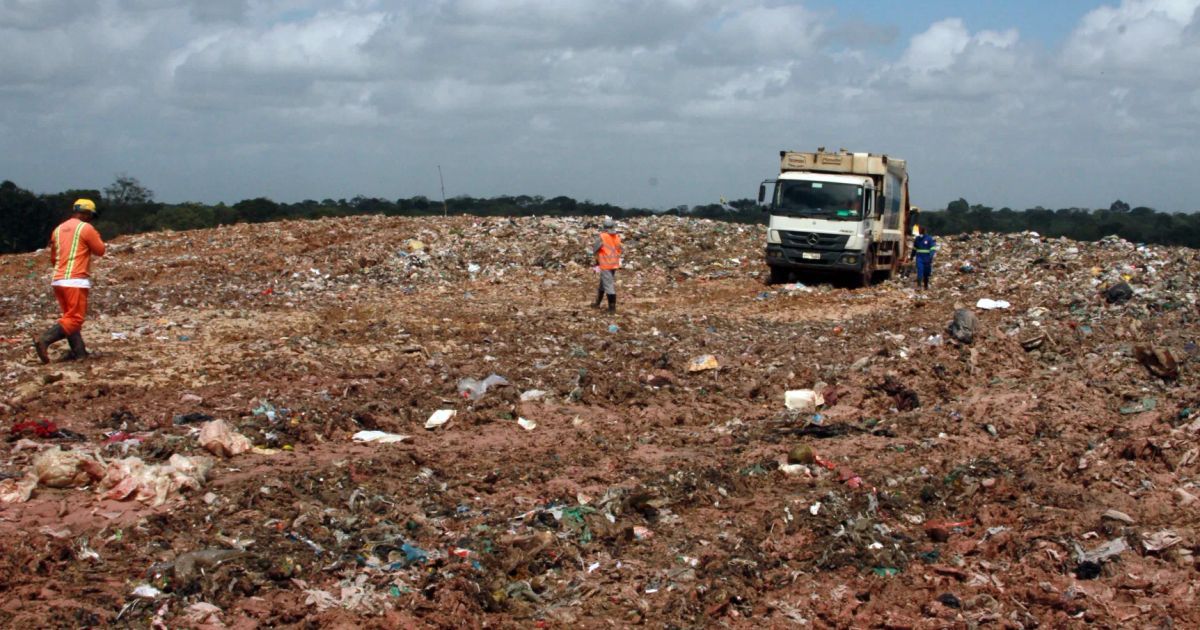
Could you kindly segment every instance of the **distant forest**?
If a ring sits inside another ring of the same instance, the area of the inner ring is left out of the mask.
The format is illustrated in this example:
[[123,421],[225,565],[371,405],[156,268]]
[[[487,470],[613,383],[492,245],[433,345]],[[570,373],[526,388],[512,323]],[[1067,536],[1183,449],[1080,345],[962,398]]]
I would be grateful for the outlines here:
[[[133,178],[122,174],[105,190],[70,190],[52,194],[35,194],[5,180],[0,186],[0,254],[31,251],[44,247],[53,228],[68,216],[72,202],[81,196],[95,200],[100,214],[95,223],[105,240],[121,235],[163,230],[189,230],[230,224],[375,214],[391,216],[469,215],[484,216],[611,216],[618,218],[667,214],[742,223],[766,223],[767,215],[752,198],[698,206],[681,205],[664,212],[646,208],[625,208],[562,196],[550,198],[523,195],[486,198],[459,196],[440,201],[418,196],[393,200],[359,196],[349,199],[306,200],[296,203],[278,203],[266,198],[247,199],[231,205],[191,203],[168,204],[155,201],[152,191]],[[1018,211],[1005,207],[997,210],[959,198],[942,210],[923,210],[921,220],[934,236],[970,232],[1008,232],[1035,231],[1045,236],[1064,236],[1078,240],[1094,240],[1114,234],[1134,242],[1200,247],[1200,213],[1165,213],[1146,207],[1133,207],[1118,199],[1106,209],[1069,208],[1053,210],[1039,207]]]

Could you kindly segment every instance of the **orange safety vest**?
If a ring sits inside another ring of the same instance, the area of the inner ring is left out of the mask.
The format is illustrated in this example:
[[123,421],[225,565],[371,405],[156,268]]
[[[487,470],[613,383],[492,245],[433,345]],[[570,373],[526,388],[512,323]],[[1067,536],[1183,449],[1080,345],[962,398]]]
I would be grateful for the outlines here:
[[50,244],[50,253],[55,269],[53,280],[88,279],[91,266],[91,255],[103,256],[106,248],[97,230],[91,224],[72,218],[59,225],[53,232]]
[[602,244],[597,256],[600,269],[605,270],[615,270],[620,268],[620,261],[622,254],[622,250],[621,239],[617,234],[602,232],[600,236]]

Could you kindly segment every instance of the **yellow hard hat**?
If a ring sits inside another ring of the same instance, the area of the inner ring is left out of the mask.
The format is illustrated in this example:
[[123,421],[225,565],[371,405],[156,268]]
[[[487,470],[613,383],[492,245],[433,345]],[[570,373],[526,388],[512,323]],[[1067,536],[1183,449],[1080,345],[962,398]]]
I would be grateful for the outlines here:
[[95,204],[91,199],[81,198],[75,201],[73,207],[73,211],[79,212],[96,213],[96,208]]

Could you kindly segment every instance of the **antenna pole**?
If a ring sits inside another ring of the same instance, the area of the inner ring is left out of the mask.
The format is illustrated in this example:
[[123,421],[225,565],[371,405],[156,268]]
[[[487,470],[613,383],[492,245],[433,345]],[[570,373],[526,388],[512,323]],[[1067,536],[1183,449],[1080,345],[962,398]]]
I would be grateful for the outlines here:
[[442,171],[440,164],[437,166],[439,174],[439,181],[441,186],[441,190],[443,203],[443,215],[444,217],[448,216],[448,210],[446,202],[444,182]]

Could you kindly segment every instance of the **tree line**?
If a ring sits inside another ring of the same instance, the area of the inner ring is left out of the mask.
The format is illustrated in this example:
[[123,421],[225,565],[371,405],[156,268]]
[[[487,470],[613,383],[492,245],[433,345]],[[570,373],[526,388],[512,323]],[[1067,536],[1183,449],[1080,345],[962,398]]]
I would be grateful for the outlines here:
[[1109,235],[1116,235],[1132,242],[1184,246],[1200,248],[1200,213],[1174,213],[1160,212],[1145,206],[1132,207],[1122,200],[1115,201],[1106,209],[1068,208],[1052,210],[1040,206],[1020,211],[1005,207],[996,210],[987,206],[969,203],[961,198],[948,204],[945,210],[934,212],[922,212],[922,221],[934,235],[973,232],[996,232],[1005,233],[1033,231],[1043,236],[1058,237],[1062,236],[1081,241],[1094,241]]
[[[265,197],[243,200],[231,205],[188,202],[171,204],[155,201],[153,192],[131,176],[120,175],[104,190],[77,189],[51,194],[36,194],[8,181],[0,182],[0,254],[32,251],[45,246],[54,227],[69,215],[72,202],[81,196],[95,200],[100,214],[94,224],[107,240],[125,234],[165,230],[189,230],[233,224],[374,214],[392,216],[464,215],[487,216],[609,216],[621,218],[667,214],[752,224],[765,224],[768,215],[752,198],[697,206],[679,205],[664,212],[647,208],[627,208],[562,196],[551,197],[522,195],[485,198],[458,196],[440,202],[420,196],[393,200],[360,196],[349,199],[306,200],[296,203],[279,203]],[[1070,208],[1053,210],[1038,207],[1020,211],[976,205],[959,198],[943,210],[923,211],[920,219],[933,234],[944,235],[967,232],[1005,232],[1036,231],[1045,236],[1064,236],[1078,240],[1096,240],[1112,233],[1136,242],[1200,247],[1200,213],[1162,213],[1146,207],[1132,207],[1119,199],[1107,209]]]

